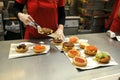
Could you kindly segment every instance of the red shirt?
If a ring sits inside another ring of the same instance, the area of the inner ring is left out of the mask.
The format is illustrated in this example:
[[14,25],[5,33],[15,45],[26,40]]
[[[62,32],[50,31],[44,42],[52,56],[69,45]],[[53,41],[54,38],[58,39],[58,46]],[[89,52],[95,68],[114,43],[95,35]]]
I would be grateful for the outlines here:
[[[65,4],[64,5],[64,0],[15,0],[18,2],[22,4],[26,4],[27,11],[29,15],[31,15],[34,20],[40,25],[42,26],[40,27],[47,27],[53,29],[55,31],[56,31],[58,23],[58,7],[64,6]],[[27,39],[41,38],[45,37],[45,36],[38,34],[37,30],[34,28],[30,26],[26,26],[26,29],[24,38]]]
[[108,28],[110,24],[110,30],[116,33],[120,33],[120,18],[118,18],[118,11],[120,7],[120,0],[115,0],[112,11],[105,25],[106,28]]

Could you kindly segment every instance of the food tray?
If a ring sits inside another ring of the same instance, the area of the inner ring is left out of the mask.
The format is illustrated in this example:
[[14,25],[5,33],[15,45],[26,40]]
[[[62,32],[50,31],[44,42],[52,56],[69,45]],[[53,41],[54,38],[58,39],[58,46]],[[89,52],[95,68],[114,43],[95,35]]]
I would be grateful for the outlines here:
[[[111,53],[105,52],[107,53],[111,56],[111,61],[110,59],[109,63],[105,64],[98,63],[95,59],[95,56],[88,56],[84,54],[84,49],[81,49],[79,46],[80,42],[88,42],[88,40],[84,39],[79,39],[79,42],[75,44],[75,47],[73,47],[77,50],[79,50],[81,57],[85,57],[87,60],[87,65],[83,67],[81,67],[73,65],[74,66],[77,68],[84,70],[87,69],[91,69],[102,66],[109,66],[114,65],[118,65],[118,63],[114,60],[110,54]],[[64,53],[70,61],[72,64],[72,58],[71,58],[67,55],[69,54],[63,51],[62,50],[62,45],[59,46],[56,46],[58,49],[59,50],[63,52],[64,52]],[[65,41],[67,42],[69,38],[66,38]],[[100,51],[99,49],[98,52]],[[106,51],[102,51],[104,52]]]
[[[10,58],[24,57],[24,56],[38,55],[33,50],[33,46],[36,44],[30,42],[13,43],[10,45],[9,55],[8,58],[10,59]],[[24,44],[27,45],[28,48],[28,51],[24,53],[19,53],[15,51],[16,46],[18,46],[19,44]],[[44,52],[40,53],[40,54],[44,54],[47,53],[50,50],[50,45],[45,45],[45,44],[44,45],[46,46],[46,50]],[[39,54],[39,53],[38,54]]]

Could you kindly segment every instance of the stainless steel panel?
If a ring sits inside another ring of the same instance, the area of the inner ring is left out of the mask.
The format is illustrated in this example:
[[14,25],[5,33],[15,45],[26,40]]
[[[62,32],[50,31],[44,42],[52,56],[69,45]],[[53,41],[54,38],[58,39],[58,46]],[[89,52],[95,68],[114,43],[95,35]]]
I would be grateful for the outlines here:
[[2,16],[2,14],[0,14],[0,32],[3,32],[4,31],[3,28]]
[[0,41],[4,40],[4,32],[0,32]]

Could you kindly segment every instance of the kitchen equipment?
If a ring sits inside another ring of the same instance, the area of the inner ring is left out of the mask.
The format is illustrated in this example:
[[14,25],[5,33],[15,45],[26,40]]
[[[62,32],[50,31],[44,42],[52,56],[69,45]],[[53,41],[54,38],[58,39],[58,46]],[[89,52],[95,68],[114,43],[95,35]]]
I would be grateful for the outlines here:
[[40,32],[41,30],[41,26],[35,22],[30,22],[30,24],[28,25],[35,27],[37,29],[38,33],[42,33]]
[[[41,35],[41,30],[42,30],[41,26],[35,22],[30,22],[29,26],[30,25],[36,28],[37,28],[39,34],[40,33]],[[51,34],[46,35],[53,38],[58,38],[60,36],[55,33],[53,33]]]

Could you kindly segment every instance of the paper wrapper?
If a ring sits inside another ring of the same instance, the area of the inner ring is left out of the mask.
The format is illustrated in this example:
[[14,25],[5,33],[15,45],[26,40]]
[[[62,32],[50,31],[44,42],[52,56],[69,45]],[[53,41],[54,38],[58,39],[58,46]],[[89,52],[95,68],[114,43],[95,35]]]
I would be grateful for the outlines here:
[[[10,51],[9,51],[9,55],[8,58],[10,59],[11,58],[25,57],[26,56],[36,55],[36,53],[33,51],[33,46],[36,44],[30,43],[31,42],[13,43],[10,45]],[[16,49],[16,46],[18,46],[19,44],[25,44],[28,47],[28,51],[25,52],[25,53],[18,53],[18,52],[17,53],[15,49]],[[46,49],[44,52],[40,53],[40,54],[44,54],[47,53],[50,50],[50,45],[45,45]],[[39,54],[39,53],[38,54]]]

